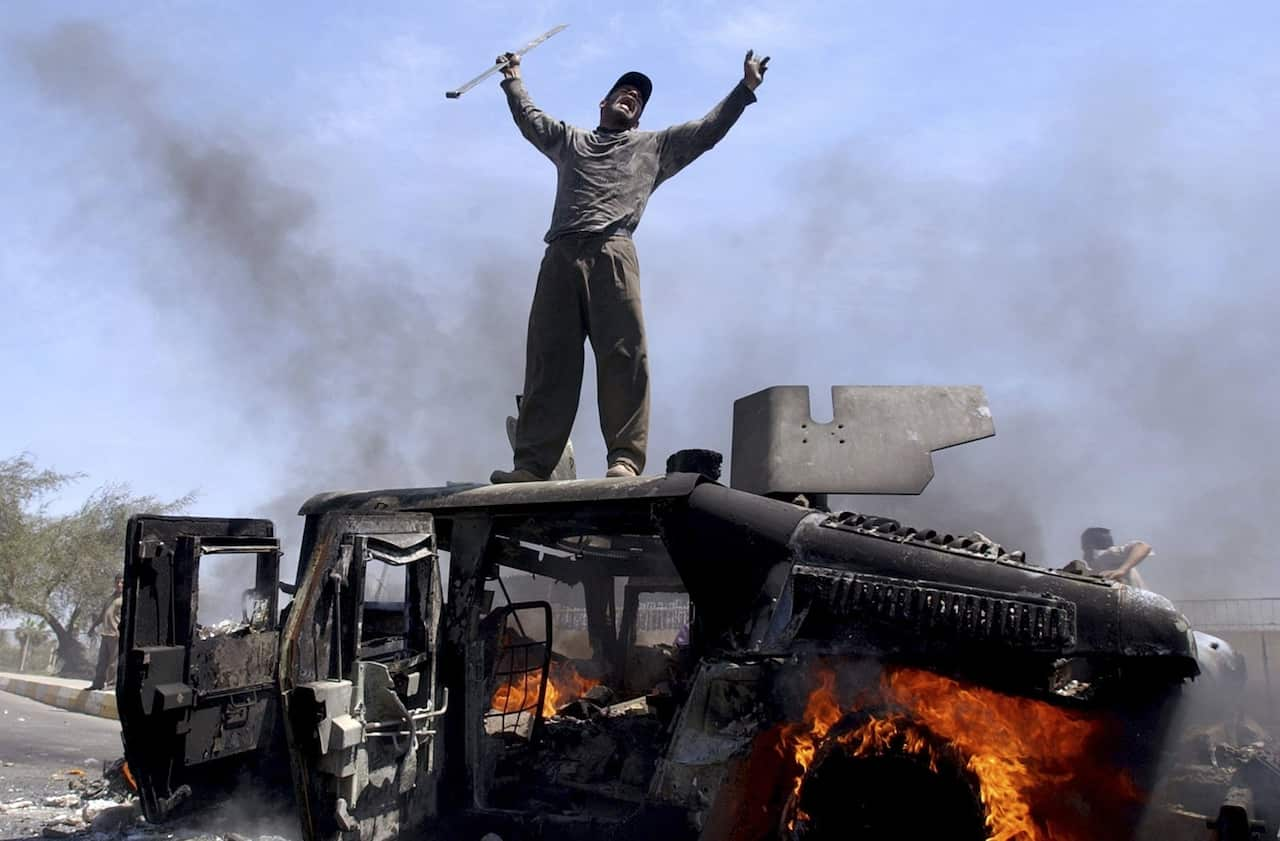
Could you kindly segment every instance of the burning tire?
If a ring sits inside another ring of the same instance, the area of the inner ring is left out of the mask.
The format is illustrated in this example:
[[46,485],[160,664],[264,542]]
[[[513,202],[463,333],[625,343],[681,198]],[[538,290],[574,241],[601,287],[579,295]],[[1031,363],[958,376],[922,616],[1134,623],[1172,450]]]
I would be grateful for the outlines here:
[[1039,699],[1008,694],[909,666],[888,666],[872,682],[854,673],[840,686],[835,668],[820,664],[806,681],[810,688],[801,717],[781,727],[778,752],[791,772],[780,825],[782,838],[843,838],[930,837],[1008,841],[1129,841],[1147,802],[1131,771],[1133,761],[1126,749],[1142,731],[1127,733],[1123,720],[1106,711],[1067,708]]
[[987,838],[986,813],[979,795],[979,785],[960,750],[920,724],[899,715],[879,715],[863,712],[844,718],[815,750],[811,764],[786,804],[779,833],[781,838],[809,841],[828,839],[874,839],[907,837],[946,838],[956,841],[983,841]]

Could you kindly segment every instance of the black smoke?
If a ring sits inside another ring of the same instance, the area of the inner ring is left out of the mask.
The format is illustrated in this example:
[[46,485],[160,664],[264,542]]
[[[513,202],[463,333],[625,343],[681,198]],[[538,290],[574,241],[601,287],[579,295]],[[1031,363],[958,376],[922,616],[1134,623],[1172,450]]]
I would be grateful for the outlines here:
[[[322,489],[420,485],[473,478],[511,461],[502,432],[503,418],[514,410],[513,389],[519,383],[527,293],[509,287],[509,259],[498,249],[469,257],[470,272],[464,283],[447,282],[431,264],[411,265],[387,256],[341,253],[315,236],[317,205],[305,185],[288,181],[271,158],[269,140],[249,141],[235,128],[195,131],[167,113],[156,93],[161,87],[101,24],[78,21],[17,45],[16,51],[48,98],[84,119],[95,131],[124,133],[124,147],[104,143],[98,150],[105,167],[138,170],[165,211],[163,229],[145,233],[181,253],[181,265],[149,270],[141,254],[136,282],[176,345],[195,345],[218,373],[215,392],[191,395],[193,409],[214,399],[239,406],[250,430],[260,429],[265,441],[286,447],[287,471],[275,479],[280,493],[264,507],[289,532],[299,503]],[[490,427],[490,435],[470,434],[483,423]],[[261,512],[264,500],[245,500]],[[128,196],[114,197],[120,211]]]
[[[1280,588],[1269,532],[1280,497],[1280,451],[1272,441],[1280,400],[1275,219],[1280,217],[1280,172],[1272,149],[1277,115],[1262,97],[1252,118],[1209,132],[1204,115],[1169,95],[1162,79],[1083,70],[1078,92],[1040,113],[1038,129],[965,177],[895,151],[897,129],[832,137],[827,153],[781,164],[784,178],[757,223],[706,219],[694,229],[645,228],[639,236],[655,383],[651,464],[677,448],[708,445],[727,452],[732,399],[772,384],[906,383],[985,384],[996,420],[997,438],[937,455],[938,477],[920,499],[855,499],[848,506],[896,514],[915,524],[961,531],[975,528],[1052,566],[1077,556],[1076,535],[1091,524],[1152,543],[1157,555],[1142,571],[1150,585],[1175,597],[1275,594]],[[281,171],[260,141],[239,139],[236,131],[193,130],[162,108],[158,84],[99,24],[65,25],[20,45],[17,53],[50,99],[101,128],[127,132],[128,154],[103,146],[104,161],[142,168],[170,213],[161,237],[181,245],[188,270],[138,275],[157,318],[200,310],[191,327],[250,416],[261,418],[291,453],[273,508],[283,520],[315,489],[471,479],[510,459],[500,428],[518,381],[532,264],[509,243],[537,238],[536,228],[498,238],[484,253],[461,255],[470,268],[466,284],[444,284],[431,264],[337,253],[315,232],[316,198]],[[768,119],[768,88],[743,121]],[[765,148],[772,171],[788,152]],[[668,212],[665,196],[651,205],[651,215]],[[592,391],[587,386],[583,419],[591,420]]]
[[681,302],[691,312],[705,312],[736,296],[742,305],[720,307],[721,320],[698,335],[702,345],[682,352],[709,364],[695,368],[658,412],[691,434],[703,417],[682,411],[682,401],[696,393],[698,404],[715,406],[719,446],[727,442],[729,400],[774,383],[810,384],[820,416],[831,413],[826,387],[840,383],[977,383],[987,387],[998,436],[935,455],[936,479],[920,498],[841,498],[841,506],[893,514],[914,525],[966,532],[974,528],[1053,567],[1079,556],[1078,535],[1085,526],[1108,525],[1119,539],[1145,539],[1157,554],[1142,570],[1149,585],[1176,598],[1276,595],[1280,585],[1270,530],[1280,501],[1280,450],[1273,443],[1280,413],[1279,256],[1271,222],[1280,210],[1280,171],[1268,143],[1280,121],[1264,108],[1233,131],[1160,94],[1160,79],[1138,91],[1127,76],[1101,74],[1056,107],[1035,137],[964,178],[885,151],[883,138],[848,136],[823,157],[791,166],[783,205],[770,204],[759,227],[721,236],[749,254],[749,260],[729,259]]

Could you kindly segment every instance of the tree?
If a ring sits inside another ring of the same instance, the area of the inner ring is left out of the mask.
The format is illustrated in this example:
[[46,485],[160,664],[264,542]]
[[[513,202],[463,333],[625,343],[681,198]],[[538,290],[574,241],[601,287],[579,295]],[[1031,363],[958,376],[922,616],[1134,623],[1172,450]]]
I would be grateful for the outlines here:
[[23,454],[0,462],[0,611],[34,616],[44,621],[55,636],[63,674],[87,674],[92,670],[78,635],[100,612],[111,595],[113,576],[122,570],[125,530],[128,517],[135,512],[170,513],[181,511],[194,500],[191,495],[167,502],[150,496],[134,496],[125,484],[107,484],[91,492],[77,510],[66,514],[49,514],[49,498],[82,476],[38,468],[31,456]]
[[20,643],[21,648],[18,671],[24,673],[31,646],[43,643],[47,635],[41,622],[29,617],[22,621],[20,625],[15,631],[15,635]]

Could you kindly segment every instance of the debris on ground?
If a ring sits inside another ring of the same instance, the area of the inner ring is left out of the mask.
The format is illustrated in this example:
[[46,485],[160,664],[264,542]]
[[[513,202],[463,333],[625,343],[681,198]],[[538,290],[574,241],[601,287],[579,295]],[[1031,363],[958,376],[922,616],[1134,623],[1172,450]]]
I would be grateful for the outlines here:
[[[62,774],[52,774],[52,779],[66,779],[68,792],[34,799],[27,798],[0,803],[0,813],[25,825],[34,833],[46,838],[80,837],[92,832],[96,837],[115,836],[137,829],[143,823],[140,804],[126,780],[124,759],[107,764],[95,761],[84,763],[103,766],[102,776],[96,779],[78,768],[69,769]],[[137,841],[155,836],[144,831]]]
[[81,814],[83,820],[87,823],[91,823],[103,813],[120,807],[122,804],[115,800],[105,799],[91,800],[84,804]]
[[[111,834],[119,832],[135,824],[142,816],[140,803],[135,800],[127,804],[116,804],[112,801],[94,801],[86,807],[83,816],[93,832]],[[95,810],[91,819],[91,807],[104,802],[112,804],[107,807]]]
[[135,787],[130,779],[125,761],[121,758],[107,765],[100,778],[78,777],[69,781],[68,787],[84,801],[108,799],[118,803],[125,802],[134,796]]
[[81,799],[78,794],[72,793],[70,794],[45,797],[41,803],[47,807],[72,808],[80,805]]
[[127,765],[122,757],[112,762],[86,761],[86,765],[102,767],[102,775],[98,777],[83,773],[71,775],[67,778],[68,793],[34,798],[29,797],[0,802],[0,812],[7,820],[16,819],[25,837],[87,841],[290,841],[277,834],[283,826],[270,823],[271,833],[266,833],[264,822],[250,820],[247,826],[256,826],[259,832],[233,832],[218,825],[225,821],[243,830],[247,828],[244,822],[226,815],[197,822],[179,822],[154,825],[148,823],[142,813],[141,804],[130,781]]

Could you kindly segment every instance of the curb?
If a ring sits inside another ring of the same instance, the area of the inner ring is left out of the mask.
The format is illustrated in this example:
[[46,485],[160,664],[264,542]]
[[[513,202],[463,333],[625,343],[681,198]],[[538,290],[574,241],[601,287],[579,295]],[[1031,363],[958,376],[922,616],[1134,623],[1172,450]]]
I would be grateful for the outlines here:
[[57,685],[42,681],[38,678],[21,678],[0,676],[0,689],[47,704],[61,708],[109,719],[119,720],[115,692],[98,691]]

